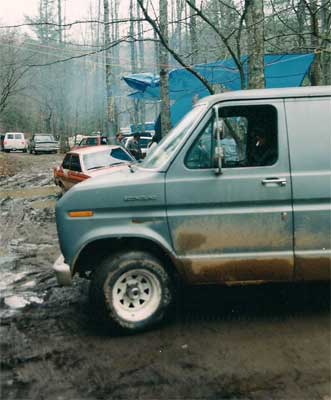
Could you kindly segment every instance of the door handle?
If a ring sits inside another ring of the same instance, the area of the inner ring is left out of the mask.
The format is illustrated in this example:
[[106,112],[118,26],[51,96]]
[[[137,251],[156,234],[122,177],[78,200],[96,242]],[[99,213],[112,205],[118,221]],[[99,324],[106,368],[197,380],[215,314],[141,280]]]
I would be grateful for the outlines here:
[[287,182],[288,181],[284,178],[277,178],[272,177],[270,178],[266,178],[262,180],[262,184],[265,186],[276,186],[274,185],[282,186],[286,186]]

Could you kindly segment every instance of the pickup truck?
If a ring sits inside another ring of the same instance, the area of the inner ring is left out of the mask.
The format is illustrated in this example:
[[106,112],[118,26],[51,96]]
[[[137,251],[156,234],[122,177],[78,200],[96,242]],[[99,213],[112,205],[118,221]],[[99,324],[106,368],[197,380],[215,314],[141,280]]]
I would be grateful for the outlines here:
[[75,186],[57,202],[56,215],[58,233],[62,254],[53,265],[60,284],[70,284],[75,273],[91,280],[91,301],[97,313],[116,327],[132,331],[145,329],[163,319],[173,303],[180,283],[192,285],[209,284],[237,284],[269,282],[321,281],[330,279],[330,240],[331,224],[330,201],[330,149],[331,87],[321,87],[251,90],[225,93],[203,98],[140,164],[126,165],[109,175],[92,178]]

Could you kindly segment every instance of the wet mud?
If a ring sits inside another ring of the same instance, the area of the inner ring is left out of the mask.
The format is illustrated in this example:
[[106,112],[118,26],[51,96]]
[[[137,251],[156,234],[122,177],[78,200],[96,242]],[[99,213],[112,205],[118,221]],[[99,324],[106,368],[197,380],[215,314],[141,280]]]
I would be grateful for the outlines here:
[[59,288],[50,267],[59,253],[55,224],[54,205],[58,196],[52,181],[52,168],[62,157],[58,155],[32,155],[15,153],[7,155],[0,154],[0,164],[10,162],[15,173],[0,175],[0,234],[1,398],[6,400],[27,399],[213,399],[310,399],[330,400],[330,355],[331,351],[330,322],[330,288],[328,284],[294,285],[287,284],[228,287],[183,288],[172,317],[160,326],[148,332],[130,336],[116,335],[96,320],[88,302],[88,281],[76,278],[71,288]]

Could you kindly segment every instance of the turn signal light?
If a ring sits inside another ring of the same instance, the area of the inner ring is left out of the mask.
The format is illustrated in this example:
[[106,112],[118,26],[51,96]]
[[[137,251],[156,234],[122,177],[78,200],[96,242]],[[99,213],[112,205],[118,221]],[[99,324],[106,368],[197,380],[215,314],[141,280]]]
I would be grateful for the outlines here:
[[93,212],[91,211],[72,211],[68,213],[69,217],[74,218],[78,218],[91,217],[93,216]]

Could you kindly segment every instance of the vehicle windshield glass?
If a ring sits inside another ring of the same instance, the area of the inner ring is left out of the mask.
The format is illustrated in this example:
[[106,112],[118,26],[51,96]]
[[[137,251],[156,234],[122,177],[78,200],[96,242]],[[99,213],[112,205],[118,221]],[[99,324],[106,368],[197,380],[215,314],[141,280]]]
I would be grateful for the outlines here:
[[88,170],[107,167],[113,165],[125,162],[126,161],[132,161],[132,159],[122,148],[117,148],[117,149],[101,151],[93,153],[85,154],[83,156],[83,160],[84,170]]
[[144,160],[140,165],[144,168],[151,169],[159,168],[164,165],[177,150],[180,145],[185,137],[187,132],[191,128],[194,123],[202,114],[207,107],[203,104],[200,105],[196,106],[160,141],[160,143],[149,152]]
[[53,136],[51,135],[39,135],[41,136],[35,136],[34,139],[36,142],[51,142],[55,141]]

